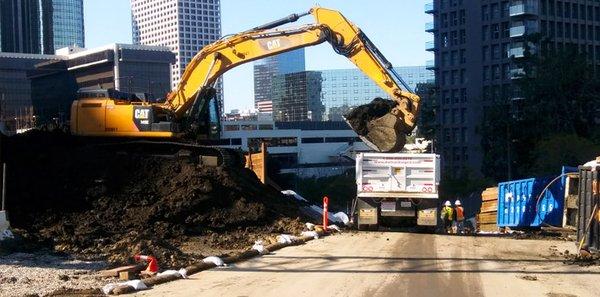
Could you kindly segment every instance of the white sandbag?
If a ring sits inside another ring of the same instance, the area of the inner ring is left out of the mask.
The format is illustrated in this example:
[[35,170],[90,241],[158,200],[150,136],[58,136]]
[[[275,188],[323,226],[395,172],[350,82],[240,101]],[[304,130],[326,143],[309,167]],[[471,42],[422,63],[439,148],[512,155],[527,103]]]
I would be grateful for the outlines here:
[[329,224],[328,229],[333,230],[337,232],[341,232],[340,226],[339,228],[337,225],[333,224],[331,225],[330,226]]
[[295,236],[294,236],[287,234],[283,234],[278,236],[277,237],[277,242],[279,243],[286,244],[290,244],[298,240],[297,239]]
[[205,258],[202,260],[204,263],[212,263],[216,265],[217,266],[225,266],[225,264],[221,258],[214,256],[210,256]]
[[102,287],[102,292],[107,295],[111,293],[116,287],[120,286],[125,285],[133,287],[136,291],[139,290],[147,289],[147,286],[140,280],[130,280],[132,281],[128,281],[119,283],[111,283],[106,285]]
[[318,239],[319,237],[318,233],[315,231],[304,231],[300,234],[304,237],[313,237],[314,239]]
[[260,241],[256,241],[254,245],[253,245],[251,249],[254,250],[258,251],[260,255],[261,254],[268,253],[268,252],[264,247],[263,242],[259,240]]
[[187,278],[187,270],[184,268],[179,269],[181,270],[168,270],[158,273],[157,276],[176,275],[178,275],[182,277],[183,278]]
[[305,223],[306,228],[310,231],[313,231],[315,228],[315,224],[307,222],[308,223]]
[[343,223],[344,225],[348,225],[350,221],[348,216],[343,212],[338,212],[339,213],[335,213],[333,216]]

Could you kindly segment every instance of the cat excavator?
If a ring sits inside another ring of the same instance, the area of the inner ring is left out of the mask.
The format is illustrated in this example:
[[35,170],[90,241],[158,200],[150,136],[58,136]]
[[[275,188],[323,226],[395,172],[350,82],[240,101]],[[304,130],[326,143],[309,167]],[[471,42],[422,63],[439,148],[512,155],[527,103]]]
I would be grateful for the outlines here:
[[[345,119],[367,145],[379,152],[396,152],[401,150],[405,143],[405,137],[414,129],[419,107],[419,97],[411,92],[409,87],[394,70],[391,64],[361,30],[337,11],[315,6],[307,12],[289,16],[237,34],[226,36],[215,42],[204,47],[188,64],[177,87],[170,92],[164,101],[155,103],[138,100],[118,92],[80,92],[77,99],[72,103],[70,129],[72,135],[89,137],[130,138],[154,145],[181,146],[192,147],[202,155],[217,156],[221,164],[232,157],[231,151],[210,146],[211,142],[220,137],[220,122],[214,86],[217,81],[226,71],[245,63],[298,49],[328,42],[336,53],[346,57],[388,94],[394,103],[387,108],[370,114],[368,109],[360,109],[366,112],[351,114]],[[277,28],[311,14],[315,18],[315,23],[294,27]],[[196,142],[204,145],[182,144],[179,140],[184,139],[186,135],[192,135]]]

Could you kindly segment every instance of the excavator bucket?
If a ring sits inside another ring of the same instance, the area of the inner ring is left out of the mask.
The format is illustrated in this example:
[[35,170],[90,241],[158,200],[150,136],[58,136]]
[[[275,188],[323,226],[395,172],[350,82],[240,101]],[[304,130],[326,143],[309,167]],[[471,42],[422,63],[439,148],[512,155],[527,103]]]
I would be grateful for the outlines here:
[[406,130],[402,120],[390,112],[396,105],[395,101],[377,98],[368,104],[359,106],[355,108],[343,117],[349,125],[369,147],[379,152],[388,152],[392,153],[401,151],[405,144],[406,140],[406,135],[411,132]]

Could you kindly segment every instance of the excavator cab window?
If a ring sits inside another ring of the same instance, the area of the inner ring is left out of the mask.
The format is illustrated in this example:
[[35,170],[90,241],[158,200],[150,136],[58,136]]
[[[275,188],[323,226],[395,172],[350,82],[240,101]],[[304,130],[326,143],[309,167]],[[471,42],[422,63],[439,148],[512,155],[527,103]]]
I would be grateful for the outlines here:
[[209,109],[208,113],[209,117],[209,139],[216,139],[220,138],[220,133],[221,125],[220,121],[219,102],[216,97],[212,97],[209,102]]

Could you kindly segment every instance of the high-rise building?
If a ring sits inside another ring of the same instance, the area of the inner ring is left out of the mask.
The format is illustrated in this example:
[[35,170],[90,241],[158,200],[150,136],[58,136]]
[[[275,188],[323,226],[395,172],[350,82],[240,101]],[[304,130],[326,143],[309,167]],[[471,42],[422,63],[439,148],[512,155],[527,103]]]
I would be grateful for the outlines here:
[[0,52],[34,53],[37,54],[42,53],[41,28],[41,9],[39,0],[0,0]]
[[258,102],[273,101],[272,82],[274,76],[305,71],[305,54],[304,47],[296,50],[273,56],[258,60],[254,62],[254,82],[255,108],[258,108]]
[[83,0],[49,0],[45,1],[35,0],[0,0],[0,52],[7,52],[45,54],[54,54],[55,50],[63,47],[75,45],[83,48],[84,46]]
[[[134,44],[152,45],[169,47],[176,55],[176,61],[172,68],[171,76],[172,80],[172,88],[176,87],[187,65],[196,54],[205,46],[221,38],[221,25],[220,0],[157,0],[153,1],[143,0],[131,0],[133,39]],[[221,109],[223,113],[222,91],[222,84],[220,79],[216,87],[219,93],[218,95]]]
[[[325,109],[324,120],[333,121],[341,121],[343,115],[356,106],[368,103],[377,97],[386,98],[390,97],[379,86],[358,69],[335,69],[321,71],[323,79],[322,86],[322,99]],[[434,73],[423,66],[415,66],[413,67],[396,67],[394,68],[410,87],[414,90],[418,84],[422,83],[433,82],[435,78]]]
[[[522,100],[515,83],[525,72],[519,65],[527,50],[533,55],[550,53],[556,50],[571,48],[582,53],[586,53],[590,63],[599,69],[600,57],[600,2],[588,0],[511,0],[466,1],[462,0],[435,0],[425,5],[425,12],[434,16],[434,22],[425,25],[425,30],[434,34],[434,40],[426,43],[426,50],[434,52],[435,60],[428,63],[428,68],[435,70],[436,78],[439,129],[436,144],[437,150],[442,154],[445,172],[458,173],[465,170],[475,173],[480,173],[483,155],[480,136],[476,131],[481,122],[484,108],[499,100]],[[526,37],[536,33],[543,37],[544,44],[534,44]]]
[[322,80],[321,73],[317,71],[303,71],[299,72],[277,75],[272,78],[272,106],[273,118],[277,121],[321,121],[324,108],[321,99],[321,84]]
[[83,0],[54,0],[41,2],[51,2],[51,13],[52,17],[51,28],[53,44],[53,50],[57,50],[65,47],[72,46],[85,47],[84,30],[84,25]]

